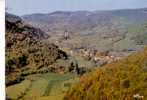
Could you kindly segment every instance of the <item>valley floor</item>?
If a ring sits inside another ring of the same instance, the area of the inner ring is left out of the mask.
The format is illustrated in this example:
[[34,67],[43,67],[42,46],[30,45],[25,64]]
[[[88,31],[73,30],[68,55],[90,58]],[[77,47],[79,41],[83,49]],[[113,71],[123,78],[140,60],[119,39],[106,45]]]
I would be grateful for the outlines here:
[[70,73],[64,74],[60,75],[62,74],[49,73],[45,73],[47,74],[37,74],[29,76],[23,81],[21,83],[7,87],[6,89],[7,97],[11,99],[28,100],[49,100],[50,97],[50,100],[62,100],[64,96],[64,93],[69,89],[72,84],[78,80],[78,77],[75,75]]

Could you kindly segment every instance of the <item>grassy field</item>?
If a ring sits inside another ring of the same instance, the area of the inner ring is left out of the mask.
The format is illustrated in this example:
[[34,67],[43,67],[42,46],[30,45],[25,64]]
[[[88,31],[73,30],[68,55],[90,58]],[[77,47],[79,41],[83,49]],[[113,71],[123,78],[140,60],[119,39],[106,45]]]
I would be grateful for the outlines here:
[[15,100],[21,98],[24,94],[25,96],[25,92],[31,87],[31,81],[29,80],[25,80],[20,83],[12,86],[7,87],[6,89],[7,97]]
[[7,87],[6,91],[7,95],[9,98],[17,100],[17,99],[28,100],[28,99],[31,100],[62,100],[66,91],[71,87],[72,83],[76,82],[76,80],[78,80],[77,76],[74,76],[76,75],[70,73],[64,74],[62,74],[49,73],[45,74],[39,74],[28,76],[26,80],[18,84],[8,87]]
[[140,36],[143,41],[146,40],[146,34],[143,33],[146,33],[146,27],[145,29],[144,25],[139,24],[135,24],[133,25],[128,25],[127,30],[127,32],[125,38],[115,43],[114,43],[113,47],[114,45],[114,50],[121,51],[119,50],[130,49],[137,49],[142,47],[142,45],[137,45],[136,41],[137,39],[138,41]]

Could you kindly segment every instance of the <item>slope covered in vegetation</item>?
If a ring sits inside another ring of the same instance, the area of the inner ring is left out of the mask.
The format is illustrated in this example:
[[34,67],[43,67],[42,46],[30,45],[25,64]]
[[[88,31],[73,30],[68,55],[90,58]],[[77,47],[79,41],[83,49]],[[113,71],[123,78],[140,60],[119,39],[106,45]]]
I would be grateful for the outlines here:
[[78,84],[75,85],[66,95],[65,100],[146,100],[147,98],[147,48],[146,48],[142,51],[138,51],[140,52],[131,55],[124,59],[117,62],[112,63],[104,66],[104,67],[99,68],[95,71],[83,76]]
[[57,61],[57,60],[61,60],[63,63],[64,61],[66,62],[66,66],[69,67],[71,62],[69,62],[66,53],[59,49],[58,46],[55,45],[51,43],[44,42],[47,37],[48,39],[48,35],[47,35],[42,31],[29,25],[24,24],[20,17],[6,13],[6,85],[9,85],[20,82],[26,76],[30,74],[41,73],[48,72],[48,71],[52,72],[56,72],[58,69],[60,72],[60,68],[63,72],[65,70],[64,66],[60,66],[54,65]]

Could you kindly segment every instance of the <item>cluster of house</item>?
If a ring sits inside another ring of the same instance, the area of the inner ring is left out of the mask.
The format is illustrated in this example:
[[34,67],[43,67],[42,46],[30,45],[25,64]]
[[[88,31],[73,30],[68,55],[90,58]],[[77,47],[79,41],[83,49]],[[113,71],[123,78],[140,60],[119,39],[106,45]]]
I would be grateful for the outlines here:
[[[104,64],[109,63],[120,60],[123,56],[124,57],[125,56],[121,53],[115,52],[107,52],[109,51],[100,52],[97,50],[83,49],[79,49],[81,50],[76,51],[79,56],[81,56],[86,59],[89,60],[93,61],[99,65],[103,65]],[[70,53],[72,56],[75,51],[74,50],[70,50]]]
[[[123,52],[119,52],[105,51],[101,52],[97,50],[91,49],[87,49],[83,48],[77,49],[64,48],[64,51],[68,53],[69,55],[74,56],[79,56],[85,59],[86,60],[96,62],[94,63],[98,66],[106,65],[105,64],[118,61],[119,60],[126,56]],[[63,51],[63,48],[62,49]]]

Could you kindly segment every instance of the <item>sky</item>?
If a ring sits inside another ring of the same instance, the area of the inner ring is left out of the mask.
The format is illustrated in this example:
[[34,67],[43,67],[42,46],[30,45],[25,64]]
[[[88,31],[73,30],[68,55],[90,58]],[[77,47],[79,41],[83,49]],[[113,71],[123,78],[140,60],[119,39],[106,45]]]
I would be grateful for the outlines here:
[[48,13],[56,11],[70,11],[85,10],[92,11],[99,10],[103,10],[120,9],[125,9],[130,8],[128,9],[138,8],[142,8],[147,7],[147,0],[6,0],[6,8],[8,12],[18,15],[22,15],[36,13]]

